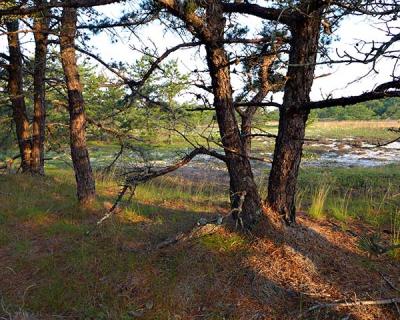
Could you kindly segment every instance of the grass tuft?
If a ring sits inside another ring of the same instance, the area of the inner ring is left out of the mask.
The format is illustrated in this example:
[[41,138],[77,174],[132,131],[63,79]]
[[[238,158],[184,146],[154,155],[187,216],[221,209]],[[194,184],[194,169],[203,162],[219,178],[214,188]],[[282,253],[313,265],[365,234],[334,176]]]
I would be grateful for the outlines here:
[[334,218],[342,222],[346,222],[349,216],[349,213],[348,208],[351,198],[351,190],[350,190],[346,192],[345,191],[344,197],[338,198],[335,199],[333,203],[329,208]]
[[323,184],[318,187],[315,191],[312,198],[312,202],[309,211],[310,216],[316,219],[323,219],[325,216],[324,210],[325,204],[329,191],[330,187],[327,185]]
[[[392,214],[391,221],[391,244],[392,246],[396,246],[400,245],[400,210],[399,210]],[[399,259],[400,257],[400,248],[396,248],[390,252],[388,253],[391,255],[395,258]]]

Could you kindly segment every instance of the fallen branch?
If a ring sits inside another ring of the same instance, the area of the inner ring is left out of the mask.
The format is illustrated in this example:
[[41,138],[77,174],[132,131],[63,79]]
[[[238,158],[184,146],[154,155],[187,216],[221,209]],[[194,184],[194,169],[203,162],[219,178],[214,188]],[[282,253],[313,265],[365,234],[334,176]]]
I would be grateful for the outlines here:
[[183,241],[187,241],[199,238],[216,232],[221,228],[221,224],[210,223],[202,224],[201,225],[199,221],[190,231],[185,233],[183,232],[178,233],[178,234],[168,238],[165,240],[159,243],[155,246],[155,249],[162,249],[173,244]]
[[346,307],[359,306],[378,305],[393,304],[400,303],[400,297],[395,297],[397,298],[380,299],[376,300],[370,300],[360,301],[350,302],[328,303],[322,303],[314,306],[310,308],[306,311],[307,313],[323,308],[329,308]]
[[97,223],[97,225],[99,225],[103,223],[103,221],[104,221],[111,217],[115,212],[115,211],[128,189],[131,189],[132,194],[131,195],[130,199],[132,198],[136,188],[136,186],[128,185],[124,185],[119,193],[117,198],[113,205],[111,207],[107,212]]
[[378,271],[378,272],[388,285],[394,290],[400,292],[400,289],[395,286],[384,274]]

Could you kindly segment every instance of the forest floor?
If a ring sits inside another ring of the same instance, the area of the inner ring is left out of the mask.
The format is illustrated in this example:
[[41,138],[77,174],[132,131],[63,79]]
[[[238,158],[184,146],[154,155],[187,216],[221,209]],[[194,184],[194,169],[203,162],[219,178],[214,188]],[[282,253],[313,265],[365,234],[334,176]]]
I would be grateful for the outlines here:
[[318,168],[303,170],[300,179],[300,189],[297,204],[300,209],[297,226],[285,228],[272,221],[263,223],[250,235],[245,235],[231,227],[217,226],[213,232],[158,249],[156,245],[171,236],[191,230],[201,218],[209,219],[228,214],[226,187],[222,181],[193,181],[178,173],[139,186],[133,201],[122,203],[120,212],[97,228],[95,223],[102,217],[119,190],[118,183],[114,179],[97,180],[98,200],[89,209],[78,208],[75,202],[74,179],[71,170],[48,169],[47,176],[39,179],[21,175],[0,175],[0,316],[6,319],[399,319],[400,303],[368,306],[316,307],[323,303],[366,301],[400,297],[400,250],[380,255],[373,254],[364,239],[371,235],[383,246],[400,242],[400,165],[391,165],[377,168],[338,168],[322,171]]

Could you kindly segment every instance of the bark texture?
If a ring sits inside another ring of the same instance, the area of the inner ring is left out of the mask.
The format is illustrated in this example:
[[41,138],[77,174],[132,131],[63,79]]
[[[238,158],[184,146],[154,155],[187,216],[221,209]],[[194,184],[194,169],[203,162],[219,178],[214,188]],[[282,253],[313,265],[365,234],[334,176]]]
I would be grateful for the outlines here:
[[27,118],[25,99],[23,88],[22,56],[18,34],[19,26],[18,20],[14,20],[6,24],[8,34],[7,36],[9,51],[9,62],[8,71],[9,75],[8,84],[8,90],[11,102],[13,113],[13,117],[16,127],[16,135],[20,152],[22,173],[31,172],[31,141],[28,116]]
[[84,109],[84,103],[78,70],[75,51],[74,41],[76,33],[77,11],[75,8],[64,8],[62,16],[62,21],[60,35],[60,41],[61,59],[65,77],[68,93],[68,103],[70,118],[70,142],[71,154],[77,185],[77,194],[79,202],[83,204],[91,202],[95,196],[95,183],[90,162],[86,139],[86,119]]
[[272,167],[269,178],[267,202],[270,208],[279,214],[288,223],[295,222],[295,198],[297,179],[302,153],[306,122],[308,118],[309,109],[303,107],[309,100],[309,96],[314,78],[315,62],[316,62],[321,20],[321,10],[314,8],[310,4],[308,14],[299,16],[295,19],[291,27],[292,38],[289,56],[289,63],[286,86],[284,91],[283,106],[280,111],[279,129],[276,141]]
[[227,167],[230,177],[231,205],[234,209],[238,206],[241,192],[246,191],[246,196],[243,205],[240,217],[236,217],[242,222],[244,227],[250,228],[256,223],[260,216],[262,211],[262,203],[254,179],[249,159],[246,155],[246,151],[242,140],[235,114],[234,104],[230,79],[229,61],[223,43],[223,36],[225,21],[220,7],[211,1],[209,17],[207,23],[210,32],[211,38],[207,39],[206,50],[208,67],[211,78],[214,97],[214,105],[222,143],[225,151]]
[[[32,173],[44,175],[44,153],[45,131],[45,118],[46,114],[45,99],[45,79],[48,33],[48,24],[49,20],[46,16],[47,12],[42,12],[35,18],[34,27],[35,51],[34,73],[33,77],[34,93],[34,115],[32,129],[32,144],[31,167]],[[42,1],[37,1],[38,5],[42,3]]]
[[254,179],[249,159],[246,155],[237,121],[235,115],[235,110],[233,101],[228,57],[224,47],[224,33],[226,20],[223,11],[223,2],[214,0],[205,0],[201,5],[205,10],[205,14],[198,15],[192,10],[187,10],[180,1],[174,0],[157,0],[158,3],[173,15],[185,22],[187,29],[201,41],[205,45],[206,51],[206,58],[212,83],[212,87],[214,98],[214,106],[222,143],[224,149],[227,167],[230,176],[231,206],[236,209],[239,204],[240,196],[244,191],[246,195],[240,216],[236,217],[239,222],[243,223],[242,227],[251,228],[261,215],[262,205]]

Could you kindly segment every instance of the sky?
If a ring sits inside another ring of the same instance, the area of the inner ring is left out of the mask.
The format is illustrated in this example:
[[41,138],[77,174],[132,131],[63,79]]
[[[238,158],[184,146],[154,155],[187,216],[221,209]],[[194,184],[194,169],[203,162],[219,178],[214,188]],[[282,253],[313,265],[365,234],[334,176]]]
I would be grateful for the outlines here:
[[[352,95],[356,95],[374,88],[377,84],[391,80],[390,76],[394,63],[388,59],[381,59],[376,66],[379,73],[372,72],[367,77],[355,82],[360,76],[366,74],[370,69],[370,65],[357,64],[343,65],[345,64],[335,65],[330,68],[326,66],[317,66],[316,71],[316,77],[311,94],[311,101],[320,100],[327,97],[338,97]],[[156,45],[160,53],[181,41],[178,37],[170,32],[165,33],[159,23],[153,23],[141,29],[137,37],[118,29],[117,34],[119,39],[118,43],[112,43],[109,36],[105,33],[94,36],[89,44],[94,47],[94,52],[101,56],[104,61],[119,61],[133,65],[141,55],[138,51],[132,50],[132,46],[138,46],[142,42],[150,47]],[[332,35],[339,39],[333,42],[331,50],[334,58],[336,50],[340,53],[347,52],[354,52],[354,43],[359,39],[381,41],[388,39],[379,28],[383,26],[359,17],[352,17],[342,21],[340,28]],[[195,69],[204,70],[204,49],[199,50],[188,49],[172,54],[170,59],[179,59],[179,67],[182,72],[190,72]],[[117,5],[109,5],[96,8],[109,18],[118,18],[121,14],[121,7]],[[247,25],[255,31],[259,26],[259,20],[252,17],[242,17],[240,21]],[[22,41],[29,50],[33,48],[30,36],[23,36]],[[6,40],[3,35],[0,39],[0,50],[6,52]],[[232,84],[234,89],[239,89],[242,85],[237,79],[233,79]],[[281,98],[281,94],[274,94],[274,100],[278,102]],[[394,26],[400,28],[400,24],[398,20]],[[104,68],[100,68],[101,72],[105,73]],[[400,50],[400,43],[396,47]],[[326,74],[330,76],[319,77]]]
[[[362,75],[367,74],[370,69],[370,65],[356,64],[346,65],[320,66],[316,67],[316,77],[311,94],[311,100],[315,101],[328,97],[336,97],[356,95],[374,88],[377,84],[391,80],[390,75],[393,68],[393,62],[388,59],[381,59],[376,66],[378,73],[373,72],[359,81],[355,81]],[[339,29],[332,35],[339,39],[333,42],[331,50],[334,58],[336,51],[342,54],[344,52],[355,53],[354,44],[361,39],[368,41],[383,41],[389,39],[380,28],[384,27],[369,19],[353,16],[342,21]],[[121,38],[123,42],[111,44],[108,38],[104,34],[94,38],[92,43],[95,47],[100,48],[99,53],[108,60],[114,59],[132,63],[139,55],[130,49],[125,42],[137,44],[137,40],[132,37],[129,41],[121,32]],[[170,33],[165,34],[162,27],[156,23],[142,29],[140,37],[146,43],[148,38],[159,47],[161,54],[165,49],[181,42],[178,38]],[[204,69],[204,62],[194,50],[185,50],[174,54],[170,58],[178,58],[181,70],[186,73],[196,69]],[[120,8],[115,5],[108,5],[98,9],[111,18],[117,18],[120,14]],[[243,17],[241,21],[252,28],[256,29],[260,20],[253,17]],[[234,89],[239,89],[241,84],[233,79],[232,83]],[[275,94],[274,99],[278,101],[281,99],[281,94]],[[391,25],[400,28],[400,20]],[[400,49],[400,44],[396,44],[397,49]],[[330,76],[319,77],[326,74]]]

